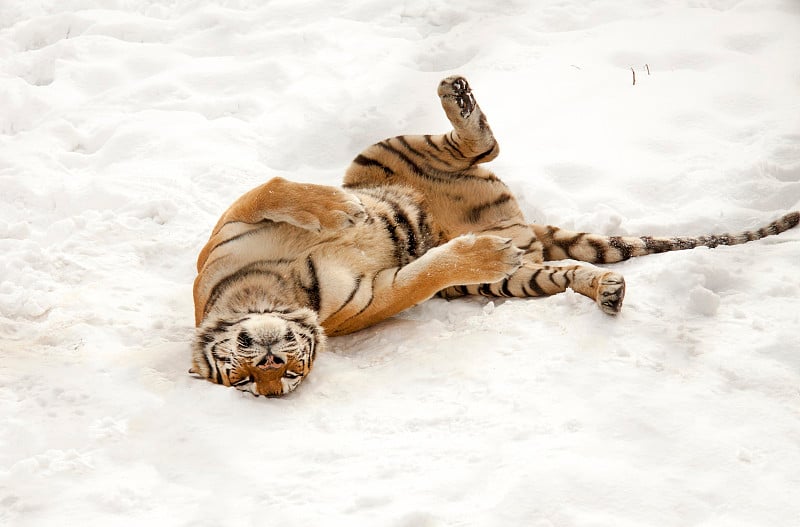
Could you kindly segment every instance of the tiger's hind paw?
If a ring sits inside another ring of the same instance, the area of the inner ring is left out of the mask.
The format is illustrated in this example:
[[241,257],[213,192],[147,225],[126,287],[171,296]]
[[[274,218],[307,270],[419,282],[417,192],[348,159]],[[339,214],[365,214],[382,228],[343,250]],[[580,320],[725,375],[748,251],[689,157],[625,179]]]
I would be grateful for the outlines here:
[[477,104],[471,89],[466,79],[460,76],[452,76],[442,80],[437,91],[442,101],[443,105],[455,105],[460,116],[465,119],[471,115]]
[[625,293],[625,280],[620,274],[614,273],[607,273],[601,278],[598,288],[596,301],[601,310],[606,314],[615,315],[621,310]]

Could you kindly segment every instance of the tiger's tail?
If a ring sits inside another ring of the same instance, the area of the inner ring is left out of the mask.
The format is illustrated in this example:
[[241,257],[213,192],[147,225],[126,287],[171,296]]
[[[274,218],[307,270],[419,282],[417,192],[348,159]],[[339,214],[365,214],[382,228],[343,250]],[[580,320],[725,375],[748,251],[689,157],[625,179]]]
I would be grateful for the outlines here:
[[552,226],[530,225],[543,247],[543,259],[547,261],[571,259],[592,263],[615,263],[634,257],[658,253],[690,249],[703,246],[712,248],[722,245],[738,245],[781,233],[800,224],[800,210],[787,214],[769,224],[758,229],[732,234],[710,235],[691,237],[607,236],[571,231]]

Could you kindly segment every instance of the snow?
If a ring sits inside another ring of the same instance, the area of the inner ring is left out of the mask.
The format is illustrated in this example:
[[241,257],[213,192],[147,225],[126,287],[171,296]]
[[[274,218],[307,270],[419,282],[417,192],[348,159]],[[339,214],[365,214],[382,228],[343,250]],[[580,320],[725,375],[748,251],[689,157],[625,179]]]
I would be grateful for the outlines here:
[[347,164],[362,148],[387,136],[447,130],[435,93],[438,80],[456,71],[468,77],[504,151],[491,167],[514,189],[529,220],[607,234],[697,234],[754,228],[800,207],[800,10],[796,0],[510,1],[291,1],[5,0],[0,8],[0,522],[11,526],[88,525],[383,525],[395,527],[478,526],[791,526],[800,519],[800,229],[742,246],[657,255],[616,265],[629,284],[624,312],[614,319],[574,292],[540,300],[433,300],[353,336],[335,338],[300,390],[283,399],[255,398],[187,375],[193,325],[191,291],[195,258],[221,212],[236,196],[273,176],[325,184],[337,184]]

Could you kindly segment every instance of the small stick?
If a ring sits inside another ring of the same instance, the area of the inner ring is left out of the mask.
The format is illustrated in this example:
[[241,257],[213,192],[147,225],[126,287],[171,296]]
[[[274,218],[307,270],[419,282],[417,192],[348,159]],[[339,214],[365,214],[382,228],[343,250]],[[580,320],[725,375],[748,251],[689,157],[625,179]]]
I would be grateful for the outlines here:
[[636,82],[636,78],[634,69],[633,70],[633,67],[630,68],[632,73],[633,79],[633,84],[635,87]]
[[650,71],[649,66],[648,64],[645,64],[648,76],[650,75]]

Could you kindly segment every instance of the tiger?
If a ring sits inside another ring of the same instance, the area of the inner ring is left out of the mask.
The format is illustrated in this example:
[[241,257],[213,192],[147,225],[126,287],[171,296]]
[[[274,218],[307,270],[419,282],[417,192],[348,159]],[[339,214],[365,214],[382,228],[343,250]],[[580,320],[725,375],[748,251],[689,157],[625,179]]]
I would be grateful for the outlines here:
[[[499,146],[466,78],[452,75],[438,83],[438,96],[452,129],[440,135],[401,135],[373,144],[357,155],[346,170],[341,188],[274,178],[242,195],[223,213],[198,257],[193,290],[196,332],[192,345],[192,375],[260,396],[281,396],[292,392],[309,375],[317,353],[325,350],[327,337],[349,334],[375,324],[436,295],[448,299],[471,295],[491,297],[538,297],[572,290],[593,300],[605,314],[616,315],[624,304],[625,280],[619,273],[590,264],[609,264],[653,253],[745,243],[783,232],[799,224],[800,212],[792,212],[759,229],[740,233],[691,237],[606,236],[528,223],[511,191],[485,164],[499,156]],[[552,264],[565,258],[589,264]]]

